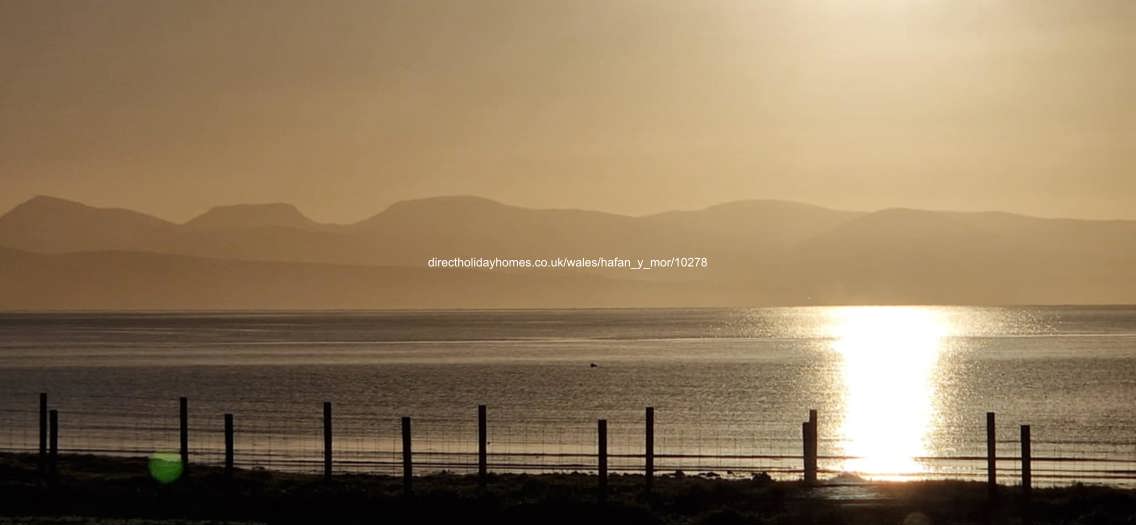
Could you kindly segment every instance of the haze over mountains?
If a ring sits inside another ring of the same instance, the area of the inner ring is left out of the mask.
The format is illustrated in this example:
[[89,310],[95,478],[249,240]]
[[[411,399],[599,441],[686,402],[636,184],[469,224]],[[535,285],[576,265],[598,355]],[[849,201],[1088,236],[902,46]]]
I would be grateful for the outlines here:
[[[125,309],[710,306],[812,304],[963,303],[967,304],[1136,303],[1136,221],[1097,221],[1035,218],[1002,213],[966,213],[896,209],[868,213],[835,210],[784,201],[741,201],[694,211],[676,211],[637,217],[589,211],[525,209],[475,197],[442,197],[400,202],[357,224],[318,224],[287,203],[217,207],[181,225],[129,210],[96,208],[57,198],[36,196],[0,218],[0,309]],[[643,271],[540,269],[518,270],[446,270],[425,268],[430,257],[544,258],[617,257],[633,259],[707,256],[710,268]]]

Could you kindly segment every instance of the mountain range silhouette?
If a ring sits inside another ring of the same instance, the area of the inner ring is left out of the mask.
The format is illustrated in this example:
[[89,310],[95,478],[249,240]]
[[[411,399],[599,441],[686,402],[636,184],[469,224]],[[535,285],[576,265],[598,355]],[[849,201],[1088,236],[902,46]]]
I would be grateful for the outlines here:
[[[221,206],[180,224],[130,210],[92,207],[64,199],[40,196],[19,205],[0,218],[0,309],[228,309],[693,306],[746,306],[816,304],[1104,304],[1136,303],[1136,222],[1037,218],[998,212],[972,213],[902,209],[856,212],[774,200],[738,201],[693,211],[675,211],[636,217],[594,211],[521,208],[478,197],[450,196],[400,202],[354,224],[321,224],[286,203]],[[616,257],[633,259],[707,257],[710,268],[645,271],[611,270],[442,270],[425,268],[431,257],[543,258]]]

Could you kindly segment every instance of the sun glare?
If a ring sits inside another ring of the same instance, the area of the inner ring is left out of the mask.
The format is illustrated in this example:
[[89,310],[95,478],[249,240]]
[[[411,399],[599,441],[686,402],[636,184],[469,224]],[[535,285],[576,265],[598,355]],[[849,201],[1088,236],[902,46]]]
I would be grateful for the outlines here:
[[934,400],[936,389],[933,378],[948,325],[942,312],[932,308],[906,307],[857,307],[834,310],[830,323],[834,349],[842,358],[838,380],[843,384],[844,406],[840,428],[841,454],[851,457],[841,463],[840,469],[876,479],[896,479],[925,470],[916,458],[927,455],[927,438],[934,420]]

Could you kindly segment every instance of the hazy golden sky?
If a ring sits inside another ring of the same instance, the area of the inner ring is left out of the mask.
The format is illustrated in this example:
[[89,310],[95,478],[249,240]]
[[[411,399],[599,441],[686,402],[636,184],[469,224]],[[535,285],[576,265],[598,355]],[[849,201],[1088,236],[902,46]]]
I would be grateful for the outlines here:
[[98,205],[131,207],[181,221],[216,203],[287,201],[319,220],[355,221],[401,199],[442,194],[477,194],[521,205],[588,208],[638,214],[746,198],[783,198],[857,210],[896,206],[973,210],[998,209],[1048,216],[1136,218],[1136,1],[858,0],[823,1],[577,0],[338,2],[0,0],[0,210],[38,194],[52,194]]

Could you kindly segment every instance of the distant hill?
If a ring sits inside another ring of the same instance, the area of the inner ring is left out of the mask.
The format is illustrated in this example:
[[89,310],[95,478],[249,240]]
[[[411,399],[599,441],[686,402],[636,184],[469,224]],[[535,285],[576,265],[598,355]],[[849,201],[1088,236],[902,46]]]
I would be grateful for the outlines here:
[[109,208],[96,208],[72,201],[44,196],[38,196],[12,209],[0,219],[0,245],[25,250],[47,252],[58,252],[105,249],[131,249],[158,243],[176,234],[178,225],[147,215],[129,210]]
[[320,225],[306,217],[294,205],[279,203],[270,204],[246,204],[215,207],[185,223],[185,228],[208,231],[249,229],[270,227],[304,229],[318,229]]
[[[484,198],[460,196],[401,201],[368,219],[349,225],[320,225],[287,204],[218,207],[180,226],[141,214],[133,214],[128,222],[116,216],[122,210],[103,210],[55,198],[53,207],[22,205],[0,219],[0,245],[45,253],[99,250],[122,250],[167,253],[216,258],[347,264],[421,266],[427,258],[449,256],[521,257],[645,257],[708,256],[728,265],[741,260],[746,267],[767,259],[772,251],[784,252],[798,242],[859,214],[779,201],[739,202],[698,211],[671,212],[639,218],[584,210],[538,210],[506,205]],[[82,216],[81,220],[59,221],[54,216]],[[10,230],[32,235],[7,235]]]
[[533,308],[607,306],[665,306],[677,302],[708,306],[700,291],[678,284],[622,281],[570,272],[523,274],[469,270],[430,271],[424,268],[347,266],[322,264],[221,260],[162,254],[127,252],[86,252],[66,254],[38,254],[0,248],[0,310],[157,310],[296,309]]
[[[976,213],[891,209],[868,213],[836,210],[785,201],[741,201],[700,209],[635,217],[584,210],[528,209],[477,197],[455,196],[400,202],[355,225],[317,224],[288,204],[220,206],[182,225],[128,210],[95,208],[60,199],[39,196],[0,217],[0,246],[5,247],[0,275],[8,287],[2,307],[37,304],[51,295],[28,288],[86,290],[67,299],[92,306],[133,304],[228,305],[247,304],[312,307],[488,306],[646,306],[929,303],[1007,304],[1036,303],[1136,303],[1136,221],[1096,221],[1036,218],[997,212]],[[512,258],[601,257],[649,258],[708,257],[710,269],[631,272],[626,270],[580,271],[458,272],[425,269],[426,259],[471,256]],[[131,276],[146,276],[147,287],[98,288],[107,282],[123,282]],[[183,283],[194,283],[194,288],[175,293]],[[449,286],[464,287],[464,292],[447,291]]]

